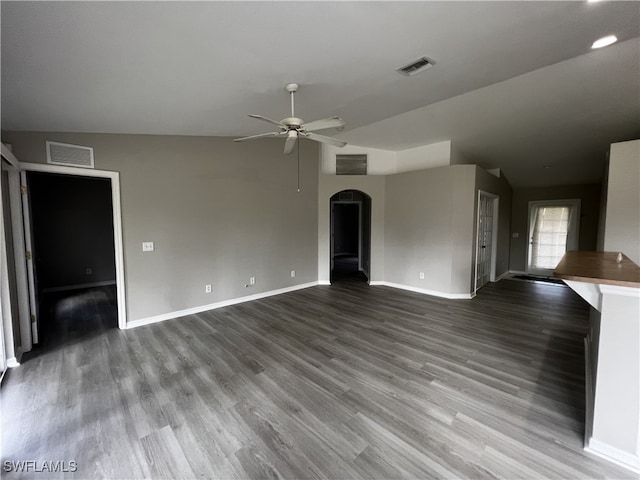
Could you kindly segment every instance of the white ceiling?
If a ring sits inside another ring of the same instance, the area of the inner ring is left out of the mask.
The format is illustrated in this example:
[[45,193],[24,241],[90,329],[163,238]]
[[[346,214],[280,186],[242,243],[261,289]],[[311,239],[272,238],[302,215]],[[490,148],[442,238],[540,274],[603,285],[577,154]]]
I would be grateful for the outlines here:
[[[270,127],[246,116],[251,112],[277,119],[289,116],[289,98],[283,87],[290,81],[302,85],[296,97],[296,114],[308,121],[339,114],[348,124],[341,136],[351,144],[391,150],[399,150],[450,139],[454,148],[468,160],[490,168],[500,167],[515,187],[599,182],[609,142],[640,138],[640,2],[622,2],[208,2],[1,2],[2,129],[83,132],[236,136],[267,132]],[[400,76],[394,69],[424,54],[436,62],[436,66],[414,77]],[[593,40],[613,32],[622,42],[598,51],[589,50]]]

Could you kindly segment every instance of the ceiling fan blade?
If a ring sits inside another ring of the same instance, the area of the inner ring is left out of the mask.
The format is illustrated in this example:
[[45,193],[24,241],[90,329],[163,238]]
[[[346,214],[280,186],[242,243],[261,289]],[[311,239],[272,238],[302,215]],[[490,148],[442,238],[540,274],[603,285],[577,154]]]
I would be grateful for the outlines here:
[[282,135],[282,132],[268,132],[270,133],[266,133],[249,136],[245,137],[237,138],[232,141],[236,142],[241,142],[246,140],[250,140],[269,137],[276,137]]
[[271,124],[276,125],[282,128],[286,128],[286,125],[282,124],[282,123],[266,117],[260,115],[250,114],[249,117],[261,120]]
[[348,143],[333,138],[313,133],[309,132],[304,136],[310,139],[319,142],[323,143],[327,143],[339,147],[344,147]]
[[284,150],[284,154],[287,155],[293,152],[296,143],[297,137],[297,132],[295,131],[289,131],[285,143]]
[[331,128],[336,128],[343,127],[345,124],[344,120],[337,116],[333,116],[335,117],[330,117],[304,124],[303,127],[306,131],[313,131],[326,129]]

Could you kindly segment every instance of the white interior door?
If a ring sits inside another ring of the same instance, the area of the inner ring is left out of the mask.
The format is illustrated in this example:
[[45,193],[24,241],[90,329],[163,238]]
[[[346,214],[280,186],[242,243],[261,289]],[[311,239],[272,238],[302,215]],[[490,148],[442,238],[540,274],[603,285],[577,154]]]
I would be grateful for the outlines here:
[[478,198],[477,227],[477,234],[475,290],[479,289],[487,283],[495,278],[495,267],[494,263],[495,251],[495,238],[497,227],[497,202],[498,198],[494,195],[479,191]]
[[32,231],[29,198],[27,191],[27,185],[26,172],[21,170],[21,184],[23,188],[22,202],[24,225],[24,232],[27,267],[27,276],[29,295],[29,303],[31,315],[32,342],[35,344],[39,342],[39,305],[37,296],[35,264],[35,256],[33,248]]
[[7,190],[5,194],[6,206],[8,213],[5,228],[5,235],[11,235],[11,258],[6,259],[9,263],[7,267],[13,283],[14,295],[12,308],[16,311],[16,320],[19,324],[19,341],[21,354],[32,350],[32,340],[31,313],[29,303],[28,291],[27,270],[25,257],[24,226],[21,193],[21,178],[19,169],[14,163],[10,163],[3,151],[2,162],[2,172],[6,179],[4,186]]
[[553,271],[564,255],[568,250],[578,250],[580,207],[580,200],[573,199],[569,200],[535,201],[529,202],[529,227],[528,236],[529,244],[527,260],[527,272],[535,275],[552,276]]

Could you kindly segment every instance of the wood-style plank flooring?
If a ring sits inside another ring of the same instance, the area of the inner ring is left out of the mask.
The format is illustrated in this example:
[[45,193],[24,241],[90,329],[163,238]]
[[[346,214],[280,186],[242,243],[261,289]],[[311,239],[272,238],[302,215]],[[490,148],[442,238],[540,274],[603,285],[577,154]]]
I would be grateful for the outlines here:
[[113,323],[115,300],[101,290],[60,308],[60,333],[5,378],[2,387],[2,467],[7,461],[76,462],[76,473],[3,473],[3,478],[204,478],[239,479],[554,478],[634,478],[633,474],[583,452],[584,376],[583,340],[588,328],[588,306],[566,287],[505,280],[485,286],[474,300],[448,300],[354,282],[320,286],[127,331],[105,328]]

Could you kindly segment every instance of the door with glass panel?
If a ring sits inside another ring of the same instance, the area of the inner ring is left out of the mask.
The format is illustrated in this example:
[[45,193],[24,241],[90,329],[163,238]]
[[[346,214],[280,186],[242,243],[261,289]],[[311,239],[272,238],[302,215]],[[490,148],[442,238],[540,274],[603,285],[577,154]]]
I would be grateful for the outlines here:
[[527,273],[552,277],[553,271],[564,255],[566,251],[578,249],[580,210],[580,200],[533,201],[529,202],[529,229],[528,236],[529,242],[527,260]]
[[497,232],[497,221],[498,196],[481,191],[478,191],[477,227],[475,291],[477,291],[489,282],[495,280],[495,263],[494,259],[495,253],[495,236]]

